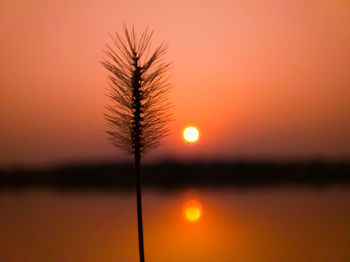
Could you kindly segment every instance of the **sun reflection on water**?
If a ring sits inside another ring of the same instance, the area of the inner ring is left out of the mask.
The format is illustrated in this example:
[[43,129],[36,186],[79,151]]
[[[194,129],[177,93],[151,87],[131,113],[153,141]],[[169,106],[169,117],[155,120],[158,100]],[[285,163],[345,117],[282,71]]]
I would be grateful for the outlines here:
[[195,222],[199,220],[201,218],[202,214],[202,207],[199,201],[195,200],[190,200],[186,202],[183,208],[183,213],[185,218],[190,222]]

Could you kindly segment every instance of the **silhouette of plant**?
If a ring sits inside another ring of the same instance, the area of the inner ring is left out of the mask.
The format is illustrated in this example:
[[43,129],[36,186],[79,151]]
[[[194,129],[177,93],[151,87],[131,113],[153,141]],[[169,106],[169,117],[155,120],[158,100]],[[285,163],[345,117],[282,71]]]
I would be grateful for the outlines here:
[[159,46],[151,51],[151,40],[153,32],[146,29],[138,39],[133,26],[130,32],[124,24],[124,40],[118,32],[111,36],[115,49],[108,45],[104,52],[107,57],[100,63],[111,73],[109,77],[109,90],[107,95],[110,99],[112,103],[106,107],[108,112],[105,116],[109,129],[106,131],[113,145],[133,155],[135,164],[136,175],[137,210],[138,226],[139,248],[140,261],[144,262],[143,228],[142,223],[142,210],[140,169],[141,157],[151,149],[159,145],[161,138],[169,134],[169,130],[167,124],[171,120],[171,116],[168,112],[170,105],[167,97],[170,86],[168,79],[168,71],[170,64],[164,61],[164,55],[168,49],[163,43]]

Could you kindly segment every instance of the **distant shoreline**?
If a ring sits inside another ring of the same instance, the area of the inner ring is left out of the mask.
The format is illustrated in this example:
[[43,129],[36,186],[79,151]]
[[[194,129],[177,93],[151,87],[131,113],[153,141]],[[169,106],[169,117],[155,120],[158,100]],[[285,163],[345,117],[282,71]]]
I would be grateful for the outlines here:
[[[286,186],[291,187],[302,186],[318,188],[323,188],[333,186],[350,186],[350,164],[346,162],[331,163],[321,162],[291,162],[287,163],[259,162],[247,162],[213,163],[208,164],[204,163],[187,164],[170,162],[153,165],[145,165],[142,170],[143,186],[167,190],[178,189],[191,186],[202,187],[222,187],[243,189],[252,188],[262,188]],[[29,170],[24,169],[0,170],[0,190],[13,189],[13,190],[31,188],[44,188],[64,190],[131,190],[134,186],[134,173],[133,166],[129,164],[101,164],[86,165],[72,165],[46,169]]]

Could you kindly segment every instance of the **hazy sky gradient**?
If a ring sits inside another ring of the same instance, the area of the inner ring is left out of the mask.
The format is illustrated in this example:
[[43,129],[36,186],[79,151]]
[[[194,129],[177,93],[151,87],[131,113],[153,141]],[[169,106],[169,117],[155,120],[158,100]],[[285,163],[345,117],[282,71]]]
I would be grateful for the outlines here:
[[[209,0],[204,1],[184,0],[172,0],[122,1],[112,0],[90,1],[50,0],[22,1],[14,0],[8,1],[0,0],[0,7],[0,165],[41,164],[61,163],[67,161],[95,161],[107,159],[123,159],[123,155],[110,145],[103,130],[105,123],[102,115],[107,101],[105,97],[107,72],[100,64],[105,44],[111,42],[108,33],[121,30],[124,21],[130,26],[133,22],[140,33],[148,25],[155,31],[154,46],[163,41],[169,44],[168,60],[173,62],[171,81],[175,87],[170,94],[175,120],[171,125],[172,135],[164,140],[164,145],[150,154],[147,159],[155,159],[159,156],[186,159],[200,158],[213,160],[243,158],[299,158],[320,157],[331,158],[350,157],[350,1],[344,0]],[[189,147],[181,139],[181,129],[188,124],[195,124],[200,128],[202,135],[200,142]]]

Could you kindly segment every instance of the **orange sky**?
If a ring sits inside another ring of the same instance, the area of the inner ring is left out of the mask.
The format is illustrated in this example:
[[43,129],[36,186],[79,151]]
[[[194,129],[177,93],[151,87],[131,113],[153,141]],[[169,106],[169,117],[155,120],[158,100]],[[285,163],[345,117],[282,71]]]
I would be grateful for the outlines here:
[[[108,33],[121,29],[124,20],[128,25],[133,23],[140,32],[148,25],[155,31],[154,45],[164,41],[169,44],[168,59],[173,62],[171,83],[175,86],[171,94],[175,120],[171,125],[173,134],[164,141],[164,145],[146,157],[155,160],[159,155],[182,159],[204,158],[212,160],[242,158],[267,158],[350,157],[350,1],[344,0],[209,0],[202,1],[186,0],[166,0],[129,1],[123,0],[69,1],[38,0],[34,1],[0,0],[0,166],[26,164],[32,165],[110,159],[121,159],[122,155],[109,144],[103,131],[105,122],[102,115],[107,101],[105,94],[107,72],[100,64],[105,44],[111,43]],[[200,128],[202,135],[200,142],[190,146],[181,141],[181,129],[187,124],[195,124]]]

